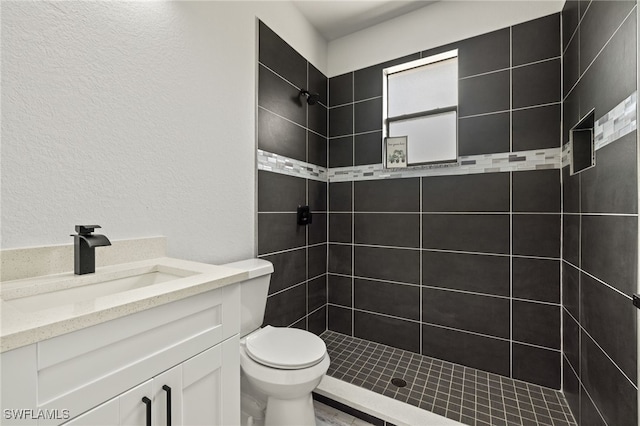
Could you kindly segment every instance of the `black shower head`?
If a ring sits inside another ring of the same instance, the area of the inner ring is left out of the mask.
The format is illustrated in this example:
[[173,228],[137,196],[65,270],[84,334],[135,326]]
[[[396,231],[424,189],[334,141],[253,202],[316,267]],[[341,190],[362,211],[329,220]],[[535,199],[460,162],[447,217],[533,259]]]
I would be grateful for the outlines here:
[[304,95],[306,98],[306,102],[310,105],[314,105],[319,101],[320,95],[317,93],[311,93],[308,91],[304,89],[300,91],[300,96]]

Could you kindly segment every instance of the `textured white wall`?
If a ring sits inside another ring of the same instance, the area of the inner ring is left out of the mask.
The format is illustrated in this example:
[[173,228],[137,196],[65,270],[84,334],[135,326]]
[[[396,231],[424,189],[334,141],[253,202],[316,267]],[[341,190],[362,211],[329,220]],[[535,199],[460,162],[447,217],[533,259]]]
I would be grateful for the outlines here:
[[118,239],[167,235],[169,256],[215,263],[253,256],[255,240],[255,140],[256,16],[268,24],[321,70],[326,70],[326,44],[306,22],[295,7],[285,2],[81,2],[2,2],[1,248],[9,248],[68,243],[75,224],[100,224],[108,237]]
[[565,0],[553,0],[531,1],[526,0],[496,1],[470,0],[472,1],[443,0],[413,12],[335,40],[329,43],[328,64],[328,76],[331,77],[453,42],[561,11]]

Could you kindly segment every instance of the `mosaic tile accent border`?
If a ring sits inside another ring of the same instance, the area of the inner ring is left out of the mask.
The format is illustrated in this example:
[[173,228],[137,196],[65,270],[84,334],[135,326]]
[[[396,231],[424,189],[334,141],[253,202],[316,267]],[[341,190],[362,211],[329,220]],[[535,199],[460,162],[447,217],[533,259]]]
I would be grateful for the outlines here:
[[[401,178],[503,172],[562,168],[570,164],[571,150],[568,142],[560,148],[466,156],[459,157],[458,163],[421,166],[404,169],[384,169],[382,164],[376,164],[335,168],[326,168],[258,149],[257,154],[258,169],[303,178],[325,182],[334,182]],[[637,91],[595,122],[594,141],[596,151],[637,129]]]
[[258,149],[257,152],[257,158],[258,170],[262,170],[308,179],[324,182],[327,182],[328,169],[323,167],[290,158]]
[[637,91],[636,91],[606,114],[595,122],[594,129],[594,137],[595,151],[603,147],[637,129]]
[[[319,336],[325,341],[331,362],[327,375],[466,424],[475,426],[502,425],[532,426],[537,425],[560,426],[576,426],[575,420],[565,398],[561,392],[479,370],[327,330]],[[407,385],[399,387],[391,383],[394,378],[402,378]]]
[[432,176],[455,175],[518,171],[560,168],[561,148],[556,148],[506,153],[500,153],[459,157],[459,162],[452,165],[422,166],[405,169],[384,169],[382,164],[377,164],[351,167],[333,168],[329,169],[328,178],[332,182],[402,178]]

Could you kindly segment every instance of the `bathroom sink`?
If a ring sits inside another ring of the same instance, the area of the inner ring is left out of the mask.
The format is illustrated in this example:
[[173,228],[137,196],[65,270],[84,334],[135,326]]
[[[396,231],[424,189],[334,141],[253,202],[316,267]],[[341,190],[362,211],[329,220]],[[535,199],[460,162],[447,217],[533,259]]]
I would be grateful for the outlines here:
[[2,290],[2,298],[4,302],[23,312],[34,312],[59,306],[73,304],[92,300],[100,297],[112,295],[187,277],[201,272],[180,269],[159,264],[154,265],[116,271],[82,275],[68,275],[31,284],[30,286],[23,286],[7,291]]

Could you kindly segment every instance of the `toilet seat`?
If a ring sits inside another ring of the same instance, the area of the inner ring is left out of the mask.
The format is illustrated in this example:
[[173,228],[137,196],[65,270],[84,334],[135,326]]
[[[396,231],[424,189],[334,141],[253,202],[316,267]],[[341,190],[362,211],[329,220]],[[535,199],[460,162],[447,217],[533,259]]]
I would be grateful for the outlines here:
[[311,333],[300,329],[267,326],[247,336],[245,346],[247,355],[256,362],[269,367],[290,370],[308,368],[321,362],[326,354],[326,346],[323,340]]

